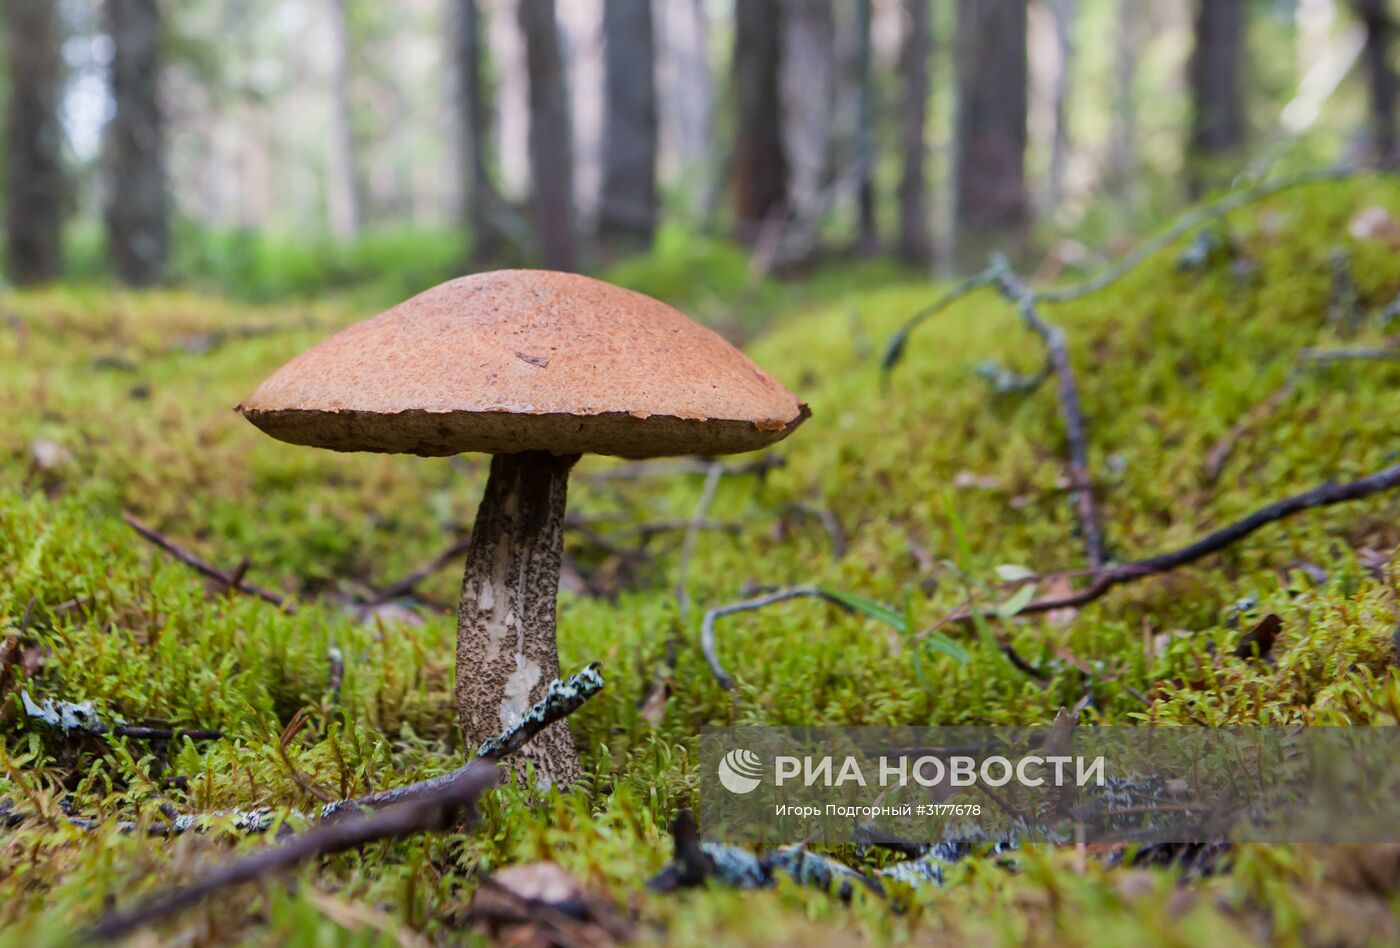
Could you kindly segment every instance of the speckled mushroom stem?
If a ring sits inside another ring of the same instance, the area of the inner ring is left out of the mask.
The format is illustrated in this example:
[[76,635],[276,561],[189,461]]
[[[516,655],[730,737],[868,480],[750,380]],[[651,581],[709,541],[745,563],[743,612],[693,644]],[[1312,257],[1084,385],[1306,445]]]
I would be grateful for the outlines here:
[[[579,456],[535,452],[495,455],[472,532],[459,607],[456,700],[466,746],[473,747],[516,724],[560,673],[556,641],[556,601],[559,583],[568,475]],[[533,762],[540,785],[569,786],[580,774],[577,752],[566,721],[559,721],[541,733],[515,757],[518,770]]]

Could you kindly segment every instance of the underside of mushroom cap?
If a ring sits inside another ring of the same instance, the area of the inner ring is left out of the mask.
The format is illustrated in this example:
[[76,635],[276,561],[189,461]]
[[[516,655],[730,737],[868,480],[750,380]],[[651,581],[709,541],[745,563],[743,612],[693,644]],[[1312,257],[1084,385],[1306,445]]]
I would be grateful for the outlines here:
[[684,454],[724,454],[756,450],[787,437],[809,414],[791,393],[720,336],[657,300],[580,275],[531,270],[482,273],[439,285],[371,319],[347,328],[298,356],[271,376],[237,408],[255,425],[279,440],[343,451],[369,451],[437,456],[467,452],[506,453],[541,450],[558,454],[593,453],[635,458]]

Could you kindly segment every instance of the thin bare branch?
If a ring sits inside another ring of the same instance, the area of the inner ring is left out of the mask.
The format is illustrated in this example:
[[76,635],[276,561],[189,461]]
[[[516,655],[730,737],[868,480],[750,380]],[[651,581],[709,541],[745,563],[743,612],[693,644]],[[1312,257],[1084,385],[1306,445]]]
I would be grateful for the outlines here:
[[[682,475],[707,475],[715,463],[723,463],[708,459],[693,458],[665,461],[644,461],[630,463],[577,475],[591,481],[630,480],[651,477]],[[773,453],[766,453],[753,460],[740,463],[724,465],[724,475],[733,476],[752,474],[765,474],[769,471],[785,466],[786,458]]]
[[724,471],[723,465],[718,462],[713,462],[708,470],[696,508],[685,534],[677,565],[675,593],[682,621],[688,619],[690,608],[690,599],[687,587],[688,568],[693,555],[701,524],[705,522],[716,495],[719,483]]
[[292,613],[296,611],[293,603],[276,593],[246,581],[243,576],[246,566],[235,573],[226,572],[202,559],[167,536],[145,524],[129,512],[123,512],[122,520],[145,539],[197,572],[221,584],[224,589],[235,591],[254,596]]
[[721,606],[708,610],[702,619],[701,634],[702,650],[707,663],[717,681],[727,690],[732,690],[735,684],[719,660],[715,648],[715,622],[722,617],[748,611],[753,611],[797,598],[812,597],[819,598],[849,611],[849,606],[818,586],[799,586],[779,590],[753,598]]
[[[1195,207],[1182,214],[1169,228],[1140,246],[1117,263],[1082,281],[1029,291],[1034,303],[1054,303],[1072,301],[1105,289],[1131,272],[1156,253],[1195,229],[1244,207],[1291,189],[1312,184],[1376,175],[1376,170],[1337,167],[1320,169],[1263,182],[1226,195],[1215,202]],[[891,337],[882,364],[882,373],[886,376],[901,361],[911,334],[922,324],[972,292],[991,283],[993,276],[990,269],[969,276],[942,297],[910,316]]]
[[[1330,482],[1263,507],[1243,518],[1204,536],[1181,548],[1131,563],[1099,570],[1091,584],[1083,590],[1064,596],[1033,600],[1017,612],[1018,616],[1069,608],[1078,608],[1100,598],[1115,587],[1187,565],[1230,546],[1269,524],[1308,510],[1360,499],[1400,487],[1400,463],[1357,480],[1340,484]],[[950,615],[941,623],[973,621],[973,610],[964,609]],[[996,613],[983,613],[990,619]]]
[[1068,355],[1064,330],[1045,321],[1037,312],[1035,298],[1014,273],[1005,257],[999,254],[994,257],[991,269],[997,287],[1004,296],[1015,305],[1027,326],[1041,336],[1047,347],[1057,383],[1059,409],[1069,445],[1070,488],[1089,565],[1096,568],[1105,563],[1103,528],[1093,493],[1092,481],[1088,467],[1088,434],[1072,365]]

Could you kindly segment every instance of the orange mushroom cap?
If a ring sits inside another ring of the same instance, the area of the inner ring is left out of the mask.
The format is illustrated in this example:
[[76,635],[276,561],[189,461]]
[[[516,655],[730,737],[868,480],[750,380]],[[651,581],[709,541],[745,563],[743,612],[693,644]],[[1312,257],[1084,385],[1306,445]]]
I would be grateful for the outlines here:
[[368,451],[436,456],[473,452],[499,454],[541,450],[558,454],[591,453],[637,458],[686,454],[716,455],[761,449],[786,437],[810,414],[794,395],[716,333],[653,298],[580,275],[537,270],[504,270],[463,277],[436,286],[377,316],[343,330],[289,361],[237,407],[254,425],[281,441],[344,451]]

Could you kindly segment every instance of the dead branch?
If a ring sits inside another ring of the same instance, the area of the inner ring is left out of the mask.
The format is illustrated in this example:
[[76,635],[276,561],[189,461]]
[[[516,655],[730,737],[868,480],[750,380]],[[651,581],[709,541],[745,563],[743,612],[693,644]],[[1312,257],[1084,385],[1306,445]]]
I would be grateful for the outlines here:
[[1182,214],[1169,228],[1131,252],[1118,263],[1083,281],[1040,290],[1035,293],[1038,302],[1063,302],[1078,299],[1106,288],[1125,276],[1158,251],[1170,245],[1190,231],[1244,207],[1297,187],[1377,175],[1376,170],[1345,167],[1333,167],[1308,171],[1263,182],[1226,195],[1214,202],[1193,208]]
[[715,648],[715,621],[722,617],[748,611],[753,611],[797,598],[810,597],[820,598],[849,612],[851,607],[820,587],[807,585],[782,589],[760,596],[710,609],[703,616],[701,630],[701,642],[703,654],[712,673],[721,686],[727,690],[732,690],[735,684],[719,660]]
[[[587,480],[596,481],[625,480],[685,474],[707,475],[714,464],[719,463],[711,459],[697,459],[693,458],[669,461],[646,461],[623,464],[582,475]],[[770,451],[753,460],[735,464],[723,464],[723,472],[727,477],[751,474],[765,474],[771,470],[785,466],[787,459]]]
[[[467,554],[470,544],[470,533],[453,542],[439,553],[409,573],[385,587],[374,597],[377,603],[415,594],[416,587],[430,576],[454,564]],[[689,530],[713,530],[733,533],[742,530],[742,524],[706,520],[698,524],[691,520],[663,520],[626,525],[614,532],[626,536],[633,536],[643,545],[659,534]],[[606,544],[602,535],[592,529],[593,523],[576,519],[566,520],[565,529],[583,531],[592,540],[613,550],[612,544]]]
[[109,734],[116,737],[162,741],[169,741],[187,738],[194,740],[220,740],[224,735],[222,731],[209,729],[187,729],[119,723],[112,725],[102,722],[92,701],[76,702],[62,701],[50,698],[35,702],[26,691],[20,691],[21,704],[27,719],[53,729],[68,737],[98,737]]
[[[1030,291],[1032,301],[1038,303],[1057,303],[1075,300],[1105,289],[1135,269],[1156,253],[1196,228],[1223,217],[1236,210],[1299,186],[1376,175],[1376,170],[1336,167],[1316,170],[1279,178],[1228,194],[1213,203],[1197,206],[1184,213],[1169,228],[1140,246],[1117,263],[1082,281]],[[941,298],[910,316],[892,336],[882,362],[882,375],[886,377],[901,360],[912,332],[925,322],[967,295],[994,282],[993,270],[989,268],[966,278]]]
[[1015,305],[1027,326],[1041,336],[1047,347],[1050,361],[1057,379],[1059,409],[1069,443],[1069,458],[1071,489],[1089,564],[1094,568],[1104,564],[1103,530],[1094,498],[1088,464],[1088,435],[1072,365],[1068,356],[1064,330],[1045,321],[1037,312],[1035,298],[1014,273],[1005,257],[998,253],[993,259],[991,270],[996,286],[1006,299]]
[[682,622],[688,618],[690,606],[690,599],[687,587],[687,578],[689,563],[693,556],[700,525],[706,520],[710,507],[713,503],[724,468],[720,462],[712,462],[707,472],[699,500],[684,537],[677,564],[675,594]]
[[795,515],[802,520],[812,516],[818,520],[827,535],[831,545],[833,559],[839,561],[845,557],[849,546],[844,528],[840,520],[832,510],[826,507],[799,503],[794,503],[784,507],[783,515]]
[[1374,348],[1355,348],[1333,349],[1311,348],[1301,350],[1295,358],[1294,366],[1285,380],[1280,386],[1252,408],[1223,436],[1214,444],[1206,456],[1205,471],[1207,482],[1212,484],[1217,481],[1238,442],[1261,421],[1273,413],[1296,389],[1304,369],[1309,366],[1323,366],[1342,361],[1395,360],[1400,358],[1400,348],[1389,346]]
[[593,663],[567,680],[554,680],[543,698],[529,709],[513,727],[482,744],[473,761],[464,767],[441,776],[362,797],[328,804],[320,812],[322,822],[339,820],[360,810],[380,808],[409,800],[434,791],[483,760],[498,761],[506,758],[547,727],[573,713],[605,686],[599,663]]
[[907,348],[908,341],[914,330],[928,320],[944,311],[963,298],[993,282],[993,275],[989,269],[974,274],[964,279],[935,301],[919,310],[907,319],[891,337],[881,361],[882,381],[887,385],[889,375],[902,359]]
[[554,680],[544,698],[531,708],[514,727],[481,745],[476,758],[464,767],[434,778],[357,799],[330,804],[322,809],[320,824],[276,846],[255,852],[189,885],[152,898],[127,911],[107,913],[87,935],[95,940],[112,940],[194,905],[201,899],[227,886],[262,878],[308,860],[352,849],[379,840],[400,838],[422,832],[442,832],[472,819],[478,798],[501,779],[496,763],[518,750],[540,731],[578,709],[605,685],[596,662],[566,681]]
[[223,588],[252,595],[291,613],[296,612],[295,605],[281,595],[246,581],[243,577],[243,568],[236,573],[226,572],[200,558],[167,536],[146,525],[129,512],[123,512],[122,520],[145,539],[197,572],[221,584]]
[[1206,455],[1204,466],[1207,482],[1212,484],[1217,481],[1239,441],[1262,420],[1270,415],[1296,390],[1299,379],[1296,373],[1291,373],[1285,382],[1252,408],[1223,436],[1213,445]]
[[441,552],[425,563],[400,579],[381,590],[378,598],[382,602],[408,595],[413,592],[417,585],[430,576],[465,556],[469,550],[471,535],[467,534],[454,542]]
[[441,832],[473,817],[477,799],[500,779],[495,764],[478,760],[428,791],[385,809],[342,821],[324,823],[273,847],[263,849],[215,871],[199,881],[156,896],[126,911],[108,913],[87,934],[91,939],[108,941],[120,938],[145,925],[158,921],[189,907],[225,887],[262,878],[314,858],[350,850],[378,840],[395,839],[423,832]]
[[[1033,600],[1017,612],[1018,616],[1079,607],[1098,599],[1115,587],[1187,565],[1230,546],[1269,524],[1308,510],[1360,499],[1400,487],[1400,463],[1357,480],[1340,484],[1330,482],[1263,507],[1243,518],[1204,536],[1181,548],[1131,563],[1099,570],[1091,584],[1083,590],[1064,596]],[[947,617],[946,621],[965,622],[974,620],[973,610],[964,609]],[[983,613],[986,618],[994,617],[996,613]]]
[[1335,349],[1313,348],[1305,349],[1299,352],[1297,359],[1323,363],[1342,361],[1393,360],[1400,360],[1400,348],[1392,347],[1371,347],[1369,348],[1339,348]]

